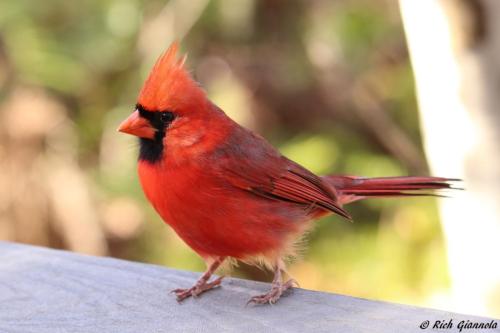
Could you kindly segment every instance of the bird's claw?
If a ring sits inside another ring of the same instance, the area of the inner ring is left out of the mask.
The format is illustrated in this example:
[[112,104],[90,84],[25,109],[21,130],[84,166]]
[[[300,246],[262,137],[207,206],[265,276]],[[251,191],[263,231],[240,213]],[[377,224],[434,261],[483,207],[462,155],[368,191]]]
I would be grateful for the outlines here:
[[196,283],[193,287],[185,289],[180,288],[172,290],[171,293],[175,294],[178,302],[181,302],[187,298],[192,297],[197,297],[206,291],[220,286],[221,283],[224,276],[221,276],[211,282]]
[[265,294],[259,295],[253,297],[248,301],[246,305],[252,304],[274,304],[278,301],[285,291],[290,289],[298,285],[297,280],[291,279],[286,282],[274,284],[269,292]]

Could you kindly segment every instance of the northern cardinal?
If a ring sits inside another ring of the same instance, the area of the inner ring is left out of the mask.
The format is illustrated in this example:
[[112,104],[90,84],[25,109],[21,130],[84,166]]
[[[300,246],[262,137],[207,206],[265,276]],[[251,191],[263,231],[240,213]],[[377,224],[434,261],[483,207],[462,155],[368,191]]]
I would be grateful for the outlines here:
[[420,191],[450,188],[452,179],[431,177],[366,178],[350,176],[318,176],[282,155],[263,138],[237,124],[207,98],[205,93],[185,69],[185,56],[177,59],[178,43],[174,42],[156,62],[139,95],[135,110],[119,127],[119,131],[140,137],[138,173],[144,193],[161,217],[206,262],[207,270],[191,288],[173,290],[179,302],[220,285],[223,276],[209,282],[214,271],[228,258],[259,264],[263,263],[275,271],[271,289],[265,294],[252,297],[249,302],[260,304],[276,302],[285,291],[294,285],[294,279],[284,281],[285,265],[283,259],[292,251],[294,242],[309,228],[314,219],[333,213],[351,220],[350,215],[342,208],[345,204],[371,197],[429,195]]

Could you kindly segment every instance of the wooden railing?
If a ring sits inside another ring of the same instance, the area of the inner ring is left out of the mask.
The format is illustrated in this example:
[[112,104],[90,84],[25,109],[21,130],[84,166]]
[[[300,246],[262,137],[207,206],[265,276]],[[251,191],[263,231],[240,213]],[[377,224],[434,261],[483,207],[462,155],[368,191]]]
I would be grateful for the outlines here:
[[[457,332],[460,321],[491,323],[491,319],[376,301],[300,289],[295,289],[290,297],[283,297],[278,304],[271,306],[244,306],[249,297],[263,292],[269,288],[268,284],[237,279],[227,278],[220,289],[207,293],[196,299],[189,299],[179,305],[169,291],[174,288],[192,285],[199,274],[174,270],[152,265],[136,263],[115,259],[86,256],[68,252],[12,243],[0,242],[0,332],[72,332],[265,332],[423,332],[427,331]],[[452,319],[453,329],[432,329],[437,320],[447,322]],[[492,328],[476,330],[480,332],[500,331]],[[500,326],[500,320],[492,321]],[[475,330],[463,330],[467,333]]]

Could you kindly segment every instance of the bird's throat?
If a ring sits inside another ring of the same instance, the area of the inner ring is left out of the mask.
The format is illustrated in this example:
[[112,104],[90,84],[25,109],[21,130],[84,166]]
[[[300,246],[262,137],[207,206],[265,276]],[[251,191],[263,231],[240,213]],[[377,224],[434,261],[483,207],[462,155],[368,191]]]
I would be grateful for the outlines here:
[[159,162],[162,158],[164,150],[163,138],[147,139],[143,138],[139,138],[140,147],[139,152],[139,161],[143,161],[151,163],[155,163]]

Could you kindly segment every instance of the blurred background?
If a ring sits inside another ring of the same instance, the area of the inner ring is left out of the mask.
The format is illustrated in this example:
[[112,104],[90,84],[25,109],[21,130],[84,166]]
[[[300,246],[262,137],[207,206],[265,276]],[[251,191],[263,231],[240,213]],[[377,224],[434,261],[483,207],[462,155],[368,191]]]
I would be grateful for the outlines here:
[[[212,99],[235,120],[265,136],[286,155],[315,172],[380,176],[432,174],[465,179],[466,192],[451,193],[452,199],[414,198],[365,201],[347,207],[356,221],[352,225],[336,217],[322,218],[309,236],[301,258],[291,265],[290,272],[304,288],[484,315],[500,316],[500,270],[498,266],[500,226],[500,149],[499,76],[500,26],[494,15],[500,14],[500,2],[492,0],[364,0],[336,1],[230,0],[156,1],[132,0],[38,1],[0,1],[0,239],[151,263],[187,270],[202,271],[205,264],[159,218],[143,197],[136,174],[137,143],[132,137],[116,133],[117,126],[133,109],[138,91],[157,57],[175,39],[182,39],[182,50],[189,53],[188,66]],[[271,274],[241,264],[232,275],[269,282]]]

